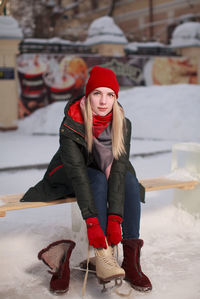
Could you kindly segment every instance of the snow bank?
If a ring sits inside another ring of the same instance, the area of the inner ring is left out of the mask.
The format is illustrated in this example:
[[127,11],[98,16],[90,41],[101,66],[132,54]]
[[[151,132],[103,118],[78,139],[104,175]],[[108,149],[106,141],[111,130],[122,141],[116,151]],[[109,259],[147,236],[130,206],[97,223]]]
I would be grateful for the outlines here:
[[28,43],[46,44],[52,44],[56,43],[57,44],[68,45],[72,45],[81,44],[81,42],[80,41],[74,42],[73,42],[69,40],[65,40],[55,36],[55,37],[47,39],[33,38],[27,38],[23,40]]
[[127,117],[130,118],[133,124],[133,134],[135,137],[146,138],[151,138],[167,140],[186,141],[192,141],[196,142],[200,141],[199,129],[200,125],[199,110],[200,112],[200,103],[199,99],[200,89],[200,85],[193,85],[182,84],[178,85],[162,86],[139,87],[120,92],[119,100],[125,108]]
[[[126,116],[133,122],[133,136],[140,138],[169,140],[197,142],[200,141],[200,136],[199,132],[200,122],[199,114],[200,108],[200,102],[199,98],[200,90],[200,85],[193,85],[181,84],[179,85],[140,87],[135,87],[119,93],[119,102],[124,106]],[[65,102],[58,102],[38,110],[24,120],[19,121],[19,132],[29,134],[33,133],[42,134],[58,134],[61,121],[64,115]]]
[[172,35],[171,44],[174,47],[194,46],[200,46],[200,23],[198,22],[186,22],[188,23],[184,23],[176,27]]
[[66,102],[57,102],[49,105],[36,111],[28,117],[24,119],[19,121],[19,132],[22,134],[58,134],[59,132],[59,128],[62,120],[64,116],[64,108],[66,104]]
[[21,29],[19,27],[17,22],[13,17],[9,16],[0,16],[0,38],[12,38],[21,39],[23,37]]
[[127,40],[123,32],[115,23],[112,17],[105,16],[94,20],[91,24],[88,30],[88,36],[85,42],[86,45],[90,45],[95,44],[107,42],[110,43],[115,43],[126,44]]

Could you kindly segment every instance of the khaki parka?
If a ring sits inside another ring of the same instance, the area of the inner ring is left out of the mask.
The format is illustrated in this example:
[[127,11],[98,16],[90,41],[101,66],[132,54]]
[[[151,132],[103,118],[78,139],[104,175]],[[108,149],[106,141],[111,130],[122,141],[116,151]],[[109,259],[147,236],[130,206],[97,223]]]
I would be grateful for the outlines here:
[[[99,216],[94,203],[93,196],[87,172],[87,167],[98,168],[93,158],[92,154],[88,154],[87,148],[86,148],[84,124],[74,121],[68,114],[69,107],[73,103],[77,100],[69,101],[65,108],[65,116],[60,127],[60,146],[50,163],[42,180],[37,184],[26,192],[21,201],[50,201],[71,196],[76,196],[77,202],[81,211],[83,219]],[[126,154],[121,155],[119,159],[113,161],[108,182],[108,214],[115,214],[121,216],[123,219],[123,211],[125,195],[125,175],[128,170],[136,176],[135,171],[129,160],[130,143],[131,133],[131,123],[127,118],[124,133],[124,135]],[[139,183],[141,201],[144,202],[144,187]]]

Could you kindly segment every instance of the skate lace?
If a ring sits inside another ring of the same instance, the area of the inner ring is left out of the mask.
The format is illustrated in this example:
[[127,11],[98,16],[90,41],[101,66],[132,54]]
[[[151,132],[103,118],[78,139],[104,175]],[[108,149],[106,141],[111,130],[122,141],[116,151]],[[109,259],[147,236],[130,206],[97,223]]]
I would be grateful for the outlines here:
[[114,266],[119,267],[117,260],[114,255],[114,247],[112,250],[112,256],[110,257],[109,255],[109,258],[105,256],[102,257],[102,258],[105,263],[106,264],[110,266]]
[[87,263],[87,267],[85,275],[83,284],[82,289],[82,297],[84,297],[86,288],[88,275],[89,269],[90,254],[90,247],[88,243],[88,254]]

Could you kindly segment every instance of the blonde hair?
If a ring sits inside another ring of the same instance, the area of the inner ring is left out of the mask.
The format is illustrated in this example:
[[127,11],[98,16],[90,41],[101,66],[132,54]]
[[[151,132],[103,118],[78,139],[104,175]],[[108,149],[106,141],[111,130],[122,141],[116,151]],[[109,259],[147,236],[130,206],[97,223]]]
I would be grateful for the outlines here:
[[[114,100],[113,109],[112,128],[111,132],[112,142],[112,150],[114,158],[117,159],[123,154],[126,152],[124,142],[125,119],[123,108],[118,104],[117,99]],[[86,137],[85,138],[87,145],[88,152],[92,152],[93,136],[92,128],[93,126],[93,121],[92,110],[90,102],[90,96],[88,96],[85,102],[85,109],[83,109],[83,113],[85,128]]]

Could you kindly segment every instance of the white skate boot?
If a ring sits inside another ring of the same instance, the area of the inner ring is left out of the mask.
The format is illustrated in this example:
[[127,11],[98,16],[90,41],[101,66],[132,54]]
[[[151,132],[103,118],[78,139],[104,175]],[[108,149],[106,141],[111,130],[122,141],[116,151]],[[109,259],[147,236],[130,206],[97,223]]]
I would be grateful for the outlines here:
[[103,284],[103,291],[106,291],[105,284],[113,280],[115,280],[115,284],[119,287],[122,283],[122,281],[125,276],[125,271],[119,265],[114,255],[114,248],[111,248],[113,247],[107,245],[107,249],[102,248],[98,248],[93,251],[95,251],[96,263],[96,275],[98,279],[100,284]]

